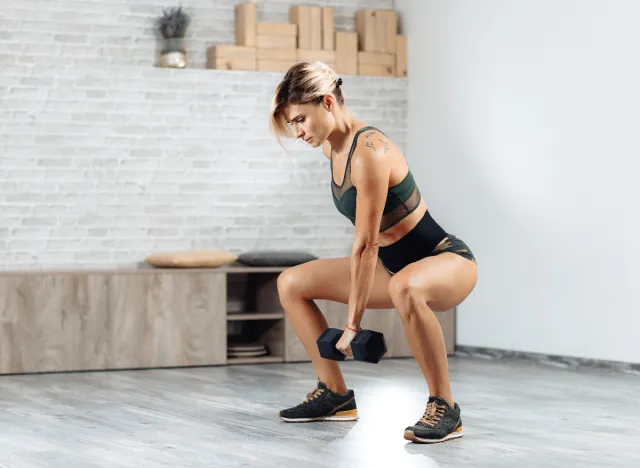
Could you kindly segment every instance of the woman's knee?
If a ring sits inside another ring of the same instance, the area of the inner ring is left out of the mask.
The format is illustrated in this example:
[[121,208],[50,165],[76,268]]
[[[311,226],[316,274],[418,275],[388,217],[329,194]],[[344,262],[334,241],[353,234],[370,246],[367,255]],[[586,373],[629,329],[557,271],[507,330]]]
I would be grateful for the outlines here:
[[389,282],[389,294],[393,302],[396,309],[403,319],[408,318],[410,314],[417,310],[412,305],[418,302],[426,303],[427,299],[425,291],[421,281],[415,275],[409,274],[403,274],[402,272],[393,276]]
[[300,293],[300,283],[299,274],[296,267],[290,267],[281,272],[278,276],[277,281],[277,289],[281,300],[294,297]]

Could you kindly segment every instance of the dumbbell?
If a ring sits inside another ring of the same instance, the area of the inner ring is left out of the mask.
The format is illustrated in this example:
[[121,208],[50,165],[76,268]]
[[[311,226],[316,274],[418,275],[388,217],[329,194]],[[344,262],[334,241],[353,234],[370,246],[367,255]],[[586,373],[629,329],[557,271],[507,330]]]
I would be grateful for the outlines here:
[[[387,348],[383,333],[370,330],[362,329],[357,332],[350,344],[354,359],[360,361],[372,363],[378,363],[386,353]],[[343,330],[332,328],[327,328],[318,339],[317,342],[321,357],[332,360],[343,361],[347,356],[335,347],[343,334]]]

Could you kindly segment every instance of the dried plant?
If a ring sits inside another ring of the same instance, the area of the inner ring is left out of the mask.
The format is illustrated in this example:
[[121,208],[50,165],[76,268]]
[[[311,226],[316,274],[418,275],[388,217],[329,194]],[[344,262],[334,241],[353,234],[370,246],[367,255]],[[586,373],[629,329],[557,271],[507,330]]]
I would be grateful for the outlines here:
[[187,29],[190,23],[190,18],[182,9],[182,7],[173,7],[169,8],[163,9],[163,14],[157,20],[157,29],[161,36],[166,39],[180,39],[184,38]]

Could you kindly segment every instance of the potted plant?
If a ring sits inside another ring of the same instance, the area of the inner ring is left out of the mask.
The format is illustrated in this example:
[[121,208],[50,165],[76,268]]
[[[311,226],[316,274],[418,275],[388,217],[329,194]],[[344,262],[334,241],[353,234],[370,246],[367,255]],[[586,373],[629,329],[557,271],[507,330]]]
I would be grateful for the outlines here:
[[184,68],[187,64],[187,55],[183,44],[186,31],[190,23],[190,18],[182,9],[182,7],[171,7],[163,10],[163,14],[157,19],[156,27],[163,44],[160,52],[159,67]]

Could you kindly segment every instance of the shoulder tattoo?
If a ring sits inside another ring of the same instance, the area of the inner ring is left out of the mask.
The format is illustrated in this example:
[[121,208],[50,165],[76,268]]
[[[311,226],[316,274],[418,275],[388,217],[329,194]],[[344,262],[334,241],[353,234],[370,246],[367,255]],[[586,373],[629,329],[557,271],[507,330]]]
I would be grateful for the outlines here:
[[376,141],[378,142],[378,146],[383,150],[384,154],[388,153],[390,149],[388,142],[386,138],[382,136],[376,136],[376,130],[372,130],[364,134],[365,140],[365,146],[370,148],[376,152]]

